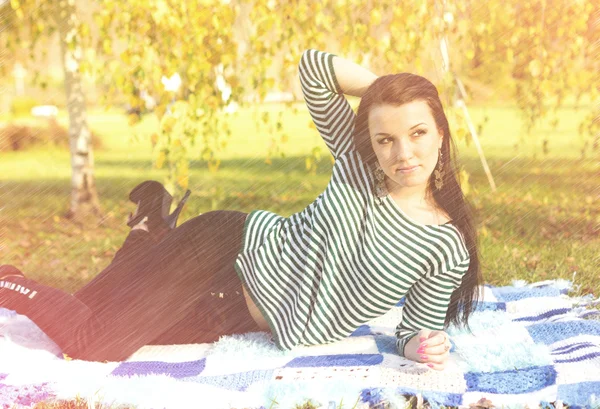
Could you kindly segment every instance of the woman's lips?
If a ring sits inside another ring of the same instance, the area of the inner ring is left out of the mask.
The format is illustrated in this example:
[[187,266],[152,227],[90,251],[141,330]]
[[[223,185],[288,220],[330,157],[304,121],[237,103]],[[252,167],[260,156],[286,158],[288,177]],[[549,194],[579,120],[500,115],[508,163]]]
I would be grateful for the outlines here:
[[405,173],[410,173],[417,169],[418,167],[418,165],[415,166],[407,168],[401,168],[397,169],[398,172]]

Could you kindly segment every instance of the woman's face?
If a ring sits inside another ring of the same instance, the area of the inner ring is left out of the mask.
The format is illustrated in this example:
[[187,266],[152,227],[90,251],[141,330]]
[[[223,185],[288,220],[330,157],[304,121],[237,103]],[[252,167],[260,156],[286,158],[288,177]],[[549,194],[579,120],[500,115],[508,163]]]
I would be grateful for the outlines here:
[[391,189],[390,193],[404,187],[421,187],[426,188],[428,180],[436,165],[443,139],[443,134],[438,131],[429,107],[425,101],[417,100],[398,106],[384,104],[373,106],[369,112],[368,123],[372,146],[381,167],[389,180]]

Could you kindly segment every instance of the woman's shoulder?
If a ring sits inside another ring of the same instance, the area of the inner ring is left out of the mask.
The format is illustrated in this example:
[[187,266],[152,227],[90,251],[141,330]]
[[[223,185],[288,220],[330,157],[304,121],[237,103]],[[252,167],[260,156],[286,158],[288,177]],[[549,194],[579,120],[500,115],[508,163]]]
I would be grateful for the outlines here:
[[354,150],[349,150],[338,156],[334,161],[334,167],[348,167],[365,172],[369,172],[369,166],[364,162],[362,157],[358,151]]
[[335,186],[343,185],[349,187],[366,195],[371,190],[372,176],[368,164],[364,163],[359,153],[354,150],[350,150],[337,157],[334,162],[333,167],[331,183]]

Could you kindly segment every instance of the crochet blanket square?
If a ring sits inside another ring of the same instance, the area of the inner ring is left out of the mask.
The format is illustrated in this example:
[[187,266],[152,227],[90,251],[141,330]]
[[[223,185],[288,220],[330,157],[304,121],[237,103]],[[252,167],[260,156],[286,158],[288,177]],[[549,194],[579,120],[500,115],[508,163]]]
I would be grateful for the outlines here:
[[482,399],[488,399],[496,407],[546,407],[566,404],[573,408],[600,408],[600,314],[593,296],[572,297],[568,295],[574,284],[566,280],[548,280],[530,284],[515,280],[511,286],[495,287],[487,284],[480,287],[481,301],[470,318],[468,329],[451,326],[447,329],[452,345],[447,367],[441,372],[399,356],[395,350],[394,330],[401,317],[404,299],[385,314],[358,328],[346,339],[324,345],[298,347],[290,351],[280,351],[273,345],[267,332],[258,332],[225,336],[211,344],[145,346],[123,362],[90,362],[65,359],[58,347],[28,318],[0,307],[0,407],[28,407],[40,402],[85,399],[89,404],[132,405],[141,408],[292,408],[309,400],[315,407],[331,408],[340,407],[371,408],[386,402],[390,408],[404,408],[411,395],[435,408],[446,407],[470,408]]

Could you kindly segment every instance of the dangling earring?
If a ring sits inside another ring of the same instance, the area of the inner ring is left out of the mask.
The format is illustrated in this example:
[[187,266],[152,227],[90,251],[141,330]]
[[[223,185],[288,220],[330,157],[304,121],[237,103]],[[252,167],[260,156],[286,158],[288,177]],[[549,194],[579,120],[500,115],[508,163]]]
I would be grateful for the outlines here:
[[438,191],[442,189],[443,185],[443,179],[445,172],[443,169],[443,156],[440,147],[439,152],[438,168],[434,170],[435,178],[435,184],[436,188]]
[[379,163],[380,162],[375,162],[373,173],[375,181],[375,191],[376,195],[379,199],[380,205],[382,202],[381,198],[387,195],[387,188],[385,184],[385,174]]

